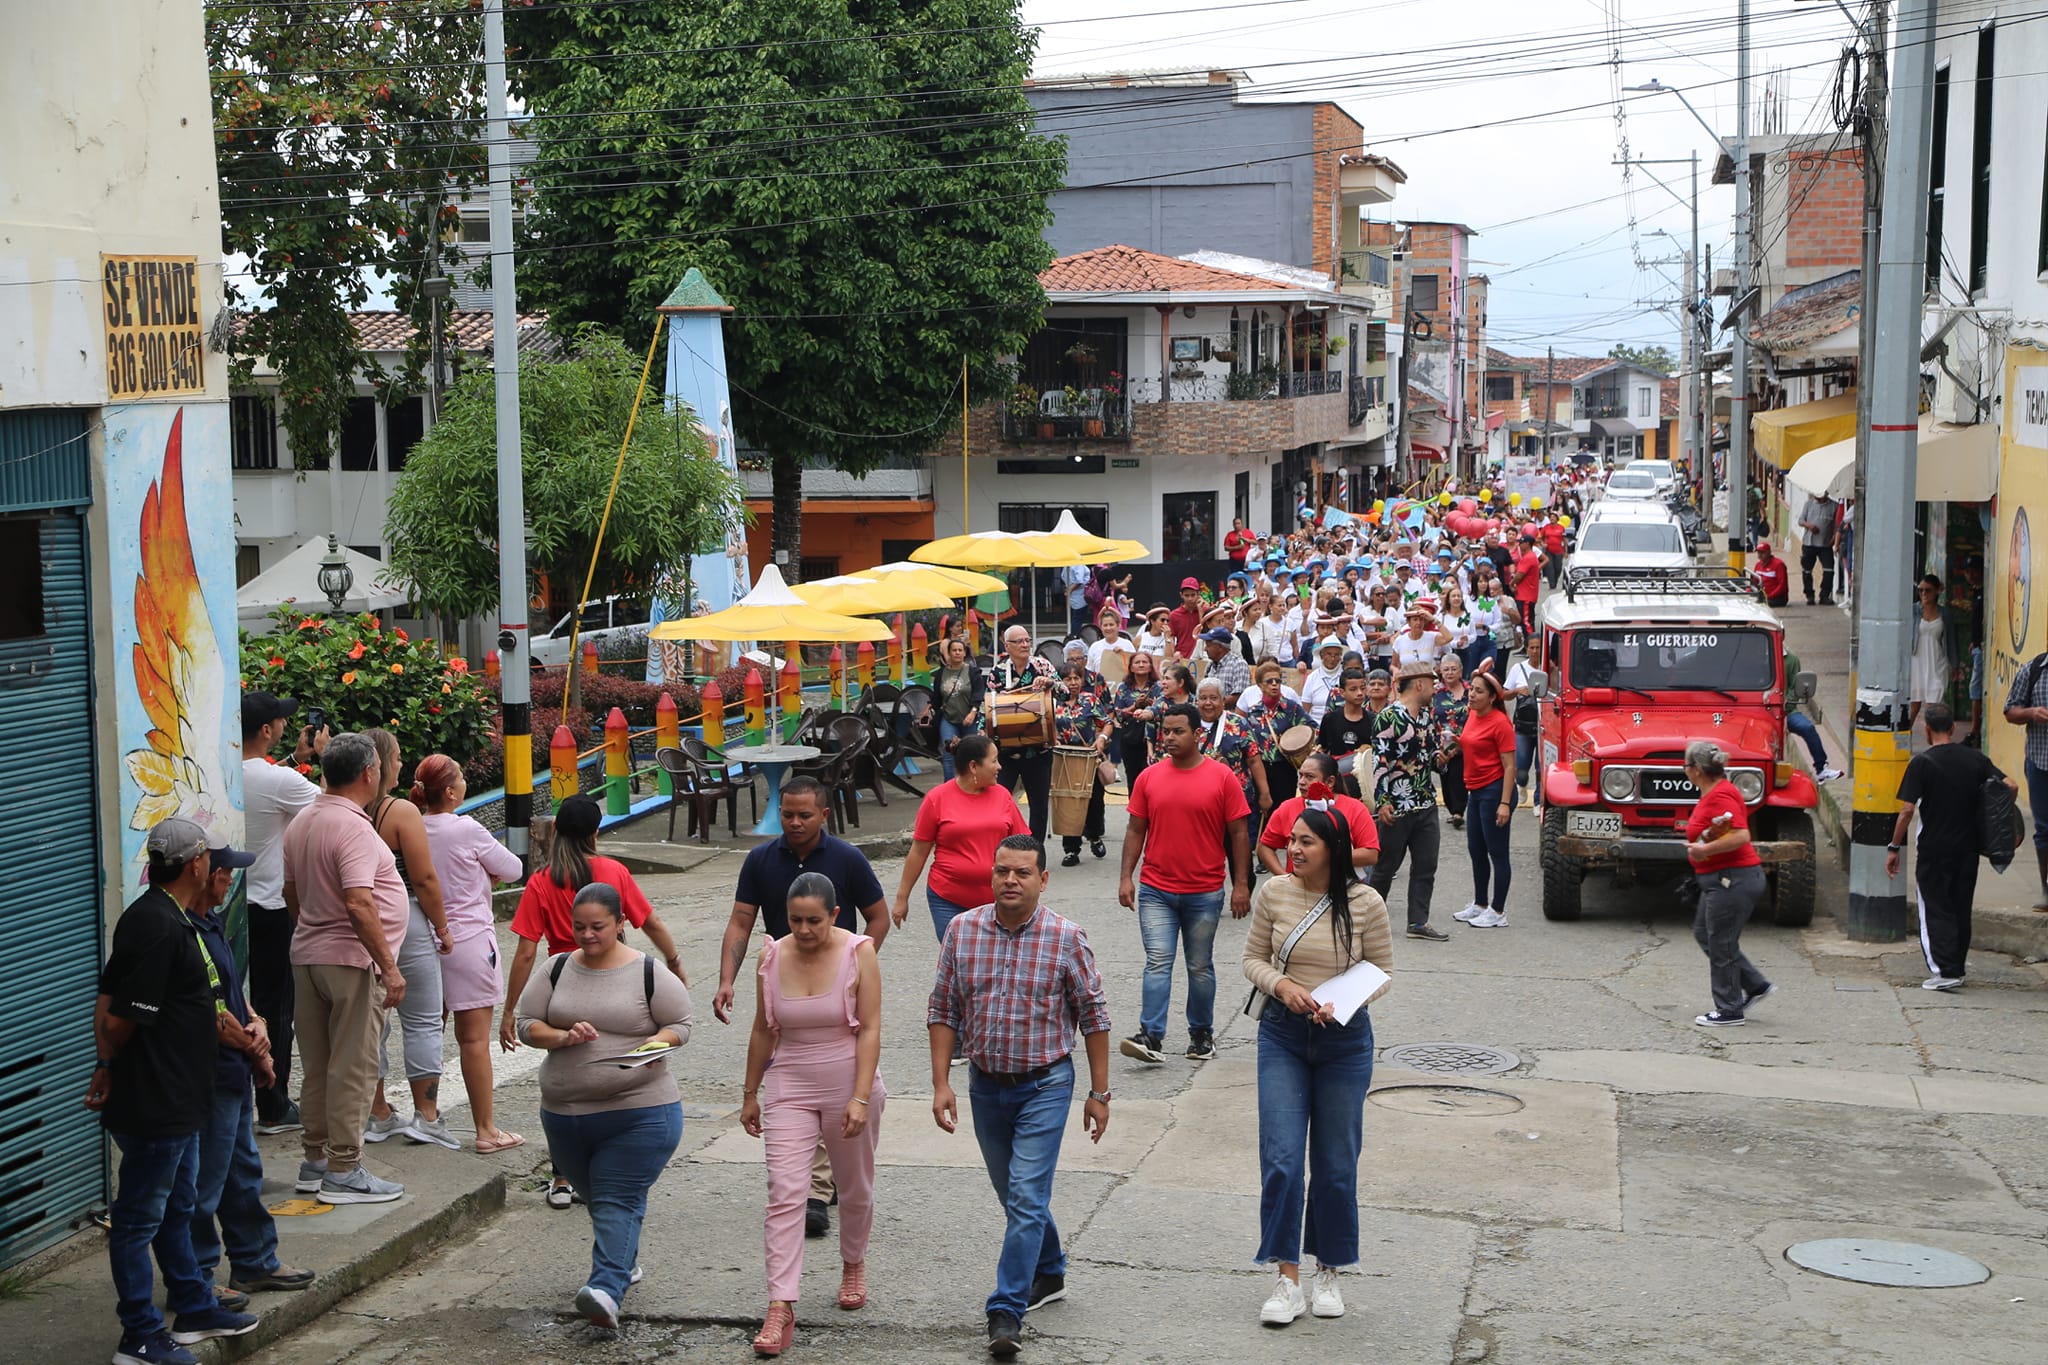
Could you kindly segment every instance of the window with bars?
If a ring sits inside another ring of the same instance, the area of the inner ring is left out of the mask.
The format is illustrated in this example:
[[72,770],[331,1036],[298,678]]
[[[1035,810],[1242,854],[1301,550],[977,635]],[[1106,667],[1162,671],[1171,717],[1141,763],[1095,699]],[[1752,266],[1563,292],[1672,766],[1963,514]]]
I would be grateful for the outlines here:
[[[1943,227],[1946,192],[1946,159],[1950,101],[1950,68],[1942,65],[1935,73],[1932,100],[1932,126],[1925,268],[1925,290],[1931,294],[1939,294],[1942,273]],[[2048,192],[2044,192],[2043,261],[2048,263]]]
[[1986,288],[1988,274],[1988,250],[1992,165],[1992,145],[1996,26],[1987,24],[1979,30],[1973,91],[1974,119],[1973,127],[1969,280],[1969,290],[1974,297]]
[[230,398],[231,456],[234,470],[271,470],[277,468],[277,437],[274,405],[267,396],[241,395]]

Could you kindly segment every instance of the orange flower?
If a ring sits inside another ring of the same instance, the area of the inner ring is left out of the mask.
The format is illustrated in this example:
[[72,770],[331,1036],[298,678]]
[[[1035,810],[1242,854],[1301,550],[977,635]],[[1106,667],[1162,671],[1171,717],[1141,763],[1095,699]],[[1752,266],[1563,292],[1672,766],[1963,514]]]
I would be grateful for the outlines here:
[[282,667],[286,664],[286,660],[280,656],[272,656],[267,662],[266,666],[272,668]]
[[297,628],[301,630],[312,629],[317,629],[321,624],[317,617],[308,617],[300,620]]
[[365,652],[366,647],[363,641],[359,639],[354,644],[353,648],[349,651],[347,657],[352,660],[360,660]]
[[345,685],[351,685],[355,682],[357,675],[355,671],[352,670],[344,673],[341,677],[341,682]]
[[466,674],[469,670],[469,666],[463,658],[458,656],[450,658],[448,665],[450,671],[458,675]]
[[452,693],[452,686],[448,684],[444,683],[441,689],[442,694],[446,695]]
[[404,643],[409,642],[409,637],[405,631],[401,628],[394,628],[394,634],[399,642]]
[[404,671],[404,666],[400,663],[395,663],[390,666],[391,673],[395,675],[402,675]]

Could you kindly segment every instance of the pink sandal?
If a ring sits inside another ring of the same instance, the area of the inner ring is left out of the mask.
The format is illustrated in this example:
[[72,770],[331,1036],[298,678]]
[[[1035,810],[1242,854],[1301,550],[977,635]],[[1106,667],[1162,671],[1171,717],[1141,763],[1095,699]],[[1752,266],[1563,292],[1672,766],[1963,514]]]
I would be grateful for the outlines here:
[[500,1141],[488,1142],[479,1137],[475,1142],[474,1149],[478,1154],[490,1154],[524,1146],[526,1141],[521,1135],[505,1130]]
[[763,1357],[777,1357],[792,1344],[795,1324],[793,1308],[789,1304],[771,1303],[767,1311],[763,1327],[751,1343],[757,1355]]
[[857,1310],[865,1306],[868,1300],[864,1263],[843,1263],[842,1280],[838,1295],[838,1306],[844,1310]]

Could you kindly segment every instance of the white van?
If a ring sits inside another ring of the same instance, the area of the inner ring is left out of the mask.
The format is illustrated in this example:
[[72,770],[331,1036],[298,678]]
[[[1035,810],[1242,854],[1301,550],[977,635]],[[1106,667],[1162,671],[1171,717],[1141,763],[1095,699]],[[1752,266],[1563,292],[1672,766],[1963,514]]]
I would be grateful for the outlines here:
[[1595,569],[1608,572],[1633,570],[1658,571],[1688,568],[1694,563],[1690,545],[1676,518],[1658,502],[1608,499],[1596,504],[1579,527],[1574,552],[1567,562],[1566,569]]
[[1668,496],[1676,482],[1676,470],[1672,461],[1661,459],[1637,459],[1624,466],[1624,472],[1649,474],[1654,480],[1659,497]]

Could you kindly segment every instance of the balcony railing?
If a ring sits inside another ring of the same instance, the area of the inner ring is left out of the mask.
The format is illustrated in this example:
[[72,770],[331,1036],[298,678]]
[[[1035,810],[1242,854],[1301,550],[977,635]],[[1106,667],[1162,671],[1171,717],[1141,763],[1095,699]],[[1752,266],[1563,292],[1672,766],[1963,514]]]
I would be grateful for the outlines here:
[[1354,384],[1349,391],[1348,414],[1349,425],[1358,426],[1376,409],[1383,405],[1383,380],[1377,385],[1370,381]]
[[1054,441],[1110,441],[1127,442],[1130,438],[1130,399],[1126,397],[1104,398],[1080,407],[1077,411],[1005,412],[1002,417],[1002,434],[1007,441],[1017,442]]
[[1574,410],[1578,416],[1588,419],[1616,419],[1627,418],[1630,414],[1626,400],[1617,396],[1589,393],[1575,399]]
[[1389,255],[1382,251],[1366,250],[1342,252],[1341,264],[1342,280],[1349,282],[1385,286],[1390,285],[1391,271],[1391,261]]

